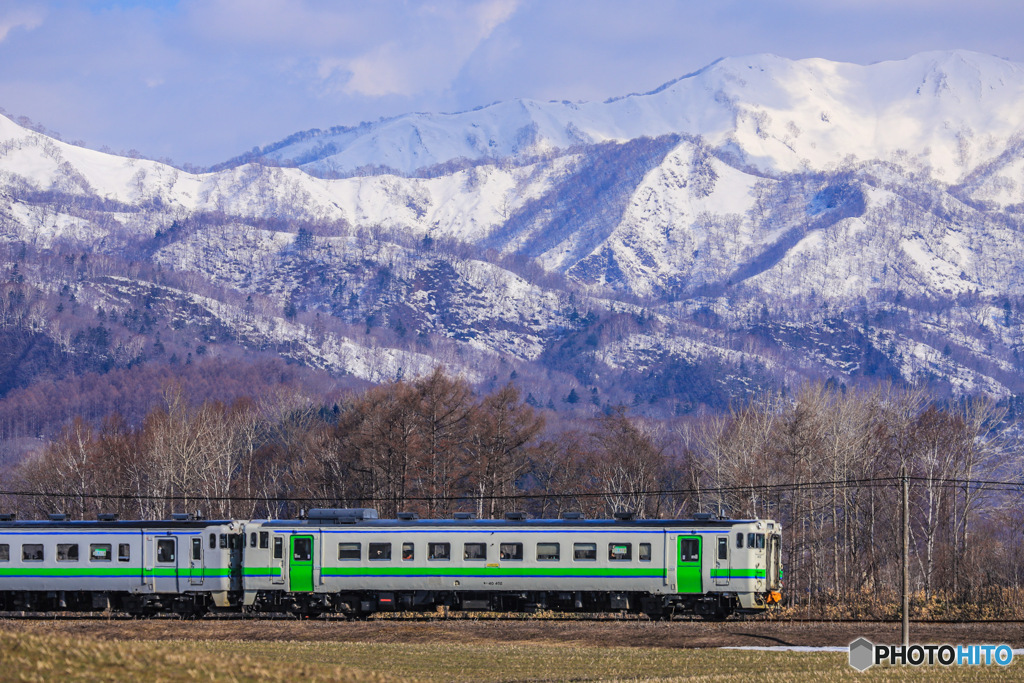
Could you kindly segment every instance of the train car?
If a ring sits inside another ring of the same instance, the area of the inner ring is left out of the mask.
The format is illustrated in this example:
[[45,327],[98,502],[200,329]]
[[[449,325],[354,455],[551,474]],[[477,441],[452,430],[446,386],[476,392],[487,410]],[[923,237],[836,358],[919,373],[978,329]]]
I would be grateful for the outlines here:
[[197,617],[214,607],[230,608],[241,594],[241,521],[197,521],[188,515],[174,515],[174,519],[158,521],[119,521],[112,515],[101,515],[97,521],[69,521],[62,515],[51,515],[47,521],[18,521],[8,514],[0,518],[0,611],[66,611],[115,610],[143,616],[165,611]]
[[772,520],[730,520],[704,515],[688,520],[636,520],[625,514],[613,520],[528,520],[514,514],[503,520],[477,520],[465,515],[449,520],[421,520],[409,514],[381,520],[373,509],[319,509],[300,520],[251,521],[245,524],[243,603],[250,611],[285,611],[309,615],[336,611],[358,617],[381,611],[433,610],[439,607],[515,612],[538,610],[645,612],[656,619],[687,612],[718,620],[732,613],[757,613],[779,600],[781,588],[780,525]]

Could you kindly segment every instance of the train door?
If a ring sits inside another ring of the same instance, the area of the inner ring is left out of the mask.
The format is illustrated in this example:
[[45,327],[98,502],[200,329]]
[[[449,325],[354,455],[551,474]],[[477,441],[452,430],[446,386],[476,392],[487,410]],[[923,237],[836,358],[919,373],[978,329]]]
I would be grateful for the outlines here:
[[284,548],[285,536],[275,534],[273,538],[273,547],[271,565],[271,584],[284,584],[285,580],[285,569],[286,565]]
[[203,545],[202,536],[198,535],[190,539],[191,548],[189,562],[189,584],[195,586],[203,584],[204,578]]
[[781,591],[782,572],[781,567],[781,540],[779,534],[773,534],[768,537],[767,577],[769,589],[775,591]]
[[677,579],[678,593],[682,594],[689,593],[703,594],[701,561],[702,539],[697,535],[690,536],[679,536],[678,541]]
[[175,593],[179,592],[178,581],[178,564],[177,539],[172,535],[150,537],[152,542],[151,553],[148,558],[152,562],[147,564],[153,578],[153,590],[157,593]]
[[729,537],[727,535],[717,537],[717,550],[715,563],[714,582],[716,586],[728,586],[730,582],[731,566],[729,548]]
[[313,592],[313,535],[292,535],[290,539],[289,572],[289,591],[294,592]]

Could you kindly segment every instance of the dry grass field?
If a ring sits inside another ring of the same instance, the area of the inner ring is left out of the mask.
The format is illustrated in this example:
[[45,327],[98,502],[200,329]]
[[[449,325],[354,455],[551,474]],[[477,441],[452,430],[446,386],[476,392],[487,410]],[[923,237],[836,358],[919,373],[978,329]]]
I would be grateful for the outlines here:
[[[457,621],[444,622],[204,621],[190,622],[160,619],[145,621],[84,620],[0,621],[0,680],[165,681],[382,681],[405,680],[458,681],[669,680],[738,681],[755,680],[789,681],[878,680],[1019,680],[1024,677],[1024,656],[1009,667],[926,667],[874,668],[862,675],[847,666],[845,652],[774,652],[718,649],[714,644],[736,644],[745,639],[765,645],[816,638],[814,625],[750,623],[714,624],[686,623],[664,624],[617,622],[582,623]],[[960,642],[1002,642],[1008,639],[974,640],[998,632],[963,626]],[[826,627],[820,640],[848,637]],[[886,642],[887,631],[875,634],[876,642]],[[946,634],[936,639],[922,636],[922,641],[939,642]]]

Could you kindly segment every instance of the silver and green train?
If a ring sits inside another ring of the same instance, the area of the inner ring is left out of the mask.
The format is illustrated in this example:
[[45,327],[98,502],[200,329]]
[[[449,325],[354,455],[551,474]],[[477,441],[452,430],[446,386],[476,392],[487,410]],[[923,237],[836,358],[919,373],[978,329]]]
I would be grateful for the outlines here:
[[51,515],[48,521],[16,521],[9,514],[0,516],[0,610],[26,612],[111,610],[143,616],[165,611],[191,616],[204,614],[212,608],[231,608],[242,588],[242,521],[198,521],[187,515],[175,515],[175,519],[158,521],[117,521],[113,515],[101,515],[97,521],[69,521],[62,515]]
[[478,520],[462,514],[453,519],[429,520],[402,513],[398,519],[379,519],[373,509],[317,509],[298,520],[124,522],[0,521],[0,610],[115,609],[143,615],[163,611],[200,615],[208,610],[315,615],[335,612],[358,618],[378,612],[449,609],[503,611],[642,612],[656,618],[689,613],[715,619],[734,613],[759,613],[781,599],[781,525],[771,520],[735,520],[701,516],[686,520],[637,520],[623,514],[612,520],[588,520],[577,517],[531,520],[512,514],[501,520]]

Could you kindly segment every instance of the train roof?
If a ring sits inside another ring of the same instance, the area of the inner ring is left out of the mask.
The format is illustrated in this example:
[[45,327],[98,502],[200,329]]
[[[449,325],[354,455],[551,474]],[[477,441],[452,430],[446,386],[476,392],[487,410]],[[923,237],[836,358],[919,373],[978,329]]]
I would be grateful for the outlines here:
[[82,529],[107,528],[125,530],[158,528],[163,529],[199,529],[213,526],[229,524],[236,520],[191,520],[187,521],[171,520],[128,520],[122,521],[112,520],[12,520],[10,521],[0,521],[0,533],[5,529],[20,529],[31,528],[48,529],[61,528]]
[[[388,529],[393,528],[475,528],[496,530],[506,528],[524,529],[537,528],[588,528],[607,527],[630,528],[673,527],[700,528],[723,528],[760,521],[772,524],[773,520],[756,520],[720,519],[708,520],[686,519],[651,519],[624,521],[603,519],[583,520],[537,519],[513,521],[507,520],[469,520],[435,519],[407,520],[385,519],[345,522],[337,522],[333,520],[277,519],[273,520],[254,520],[268,527],[351,527]],[[207,520],[193,521],[143,520],[116,521],[76,520],[58,521],[40,520],[19,520],[0,523],[0,534],[5,529],[94,529],[99,528],[125,530],[164,529],[201,529],[211,526],[225,525],[237,520]]]
[[723,528],[743,524],[761,522],[774,523],[774,520],[712,518],[708,519],[635,519],[627,520],[605,519],[393,519],[348,520],[344,519],[288,519],[258,520],[266,527],[345,527],[356,526],[362,528],[456,528],[461,529],[472,528],[496,530],[501,529],[560,528],[590,528],[605,527],[628,528],[673,527],[700,528]]
[[[477,528],[481,529],[582,528],[614,527],[619,528],[681,527],[690,528],[722,528],[760,522],[774,525],[774,520],[760,519],[731,519],[708,515],[696,515],[690,518],[674,519],[636,519],[630,514],[617,514],[615,519],[585,519],[577,515],[568,515],[559,519],[528,519],[521,513],[510,513],[503,519],[478,519],[468,513],[458,513],[451,519],[421,519],[413,513],[400,513],[396,519],[380,519],[373,508],[336,509],[313,509],[296,519],[279,519],[251,520],[268,527],[335,527],[358,526],[364,528]],[[245,520],[215,519],[209,520],[197,519],[190,515],[176,515],[170,520],[118,520],[112,515],[102,515],[96,520],[70,520],[61,515],[53,515],[47,520],[18,520],[9,515],[3,515],[0,519],[0,530],[7,528],[36,528],[43,529],[66,528],[107,528],[124,530],[143,529],[194,529],[228,524]]]

